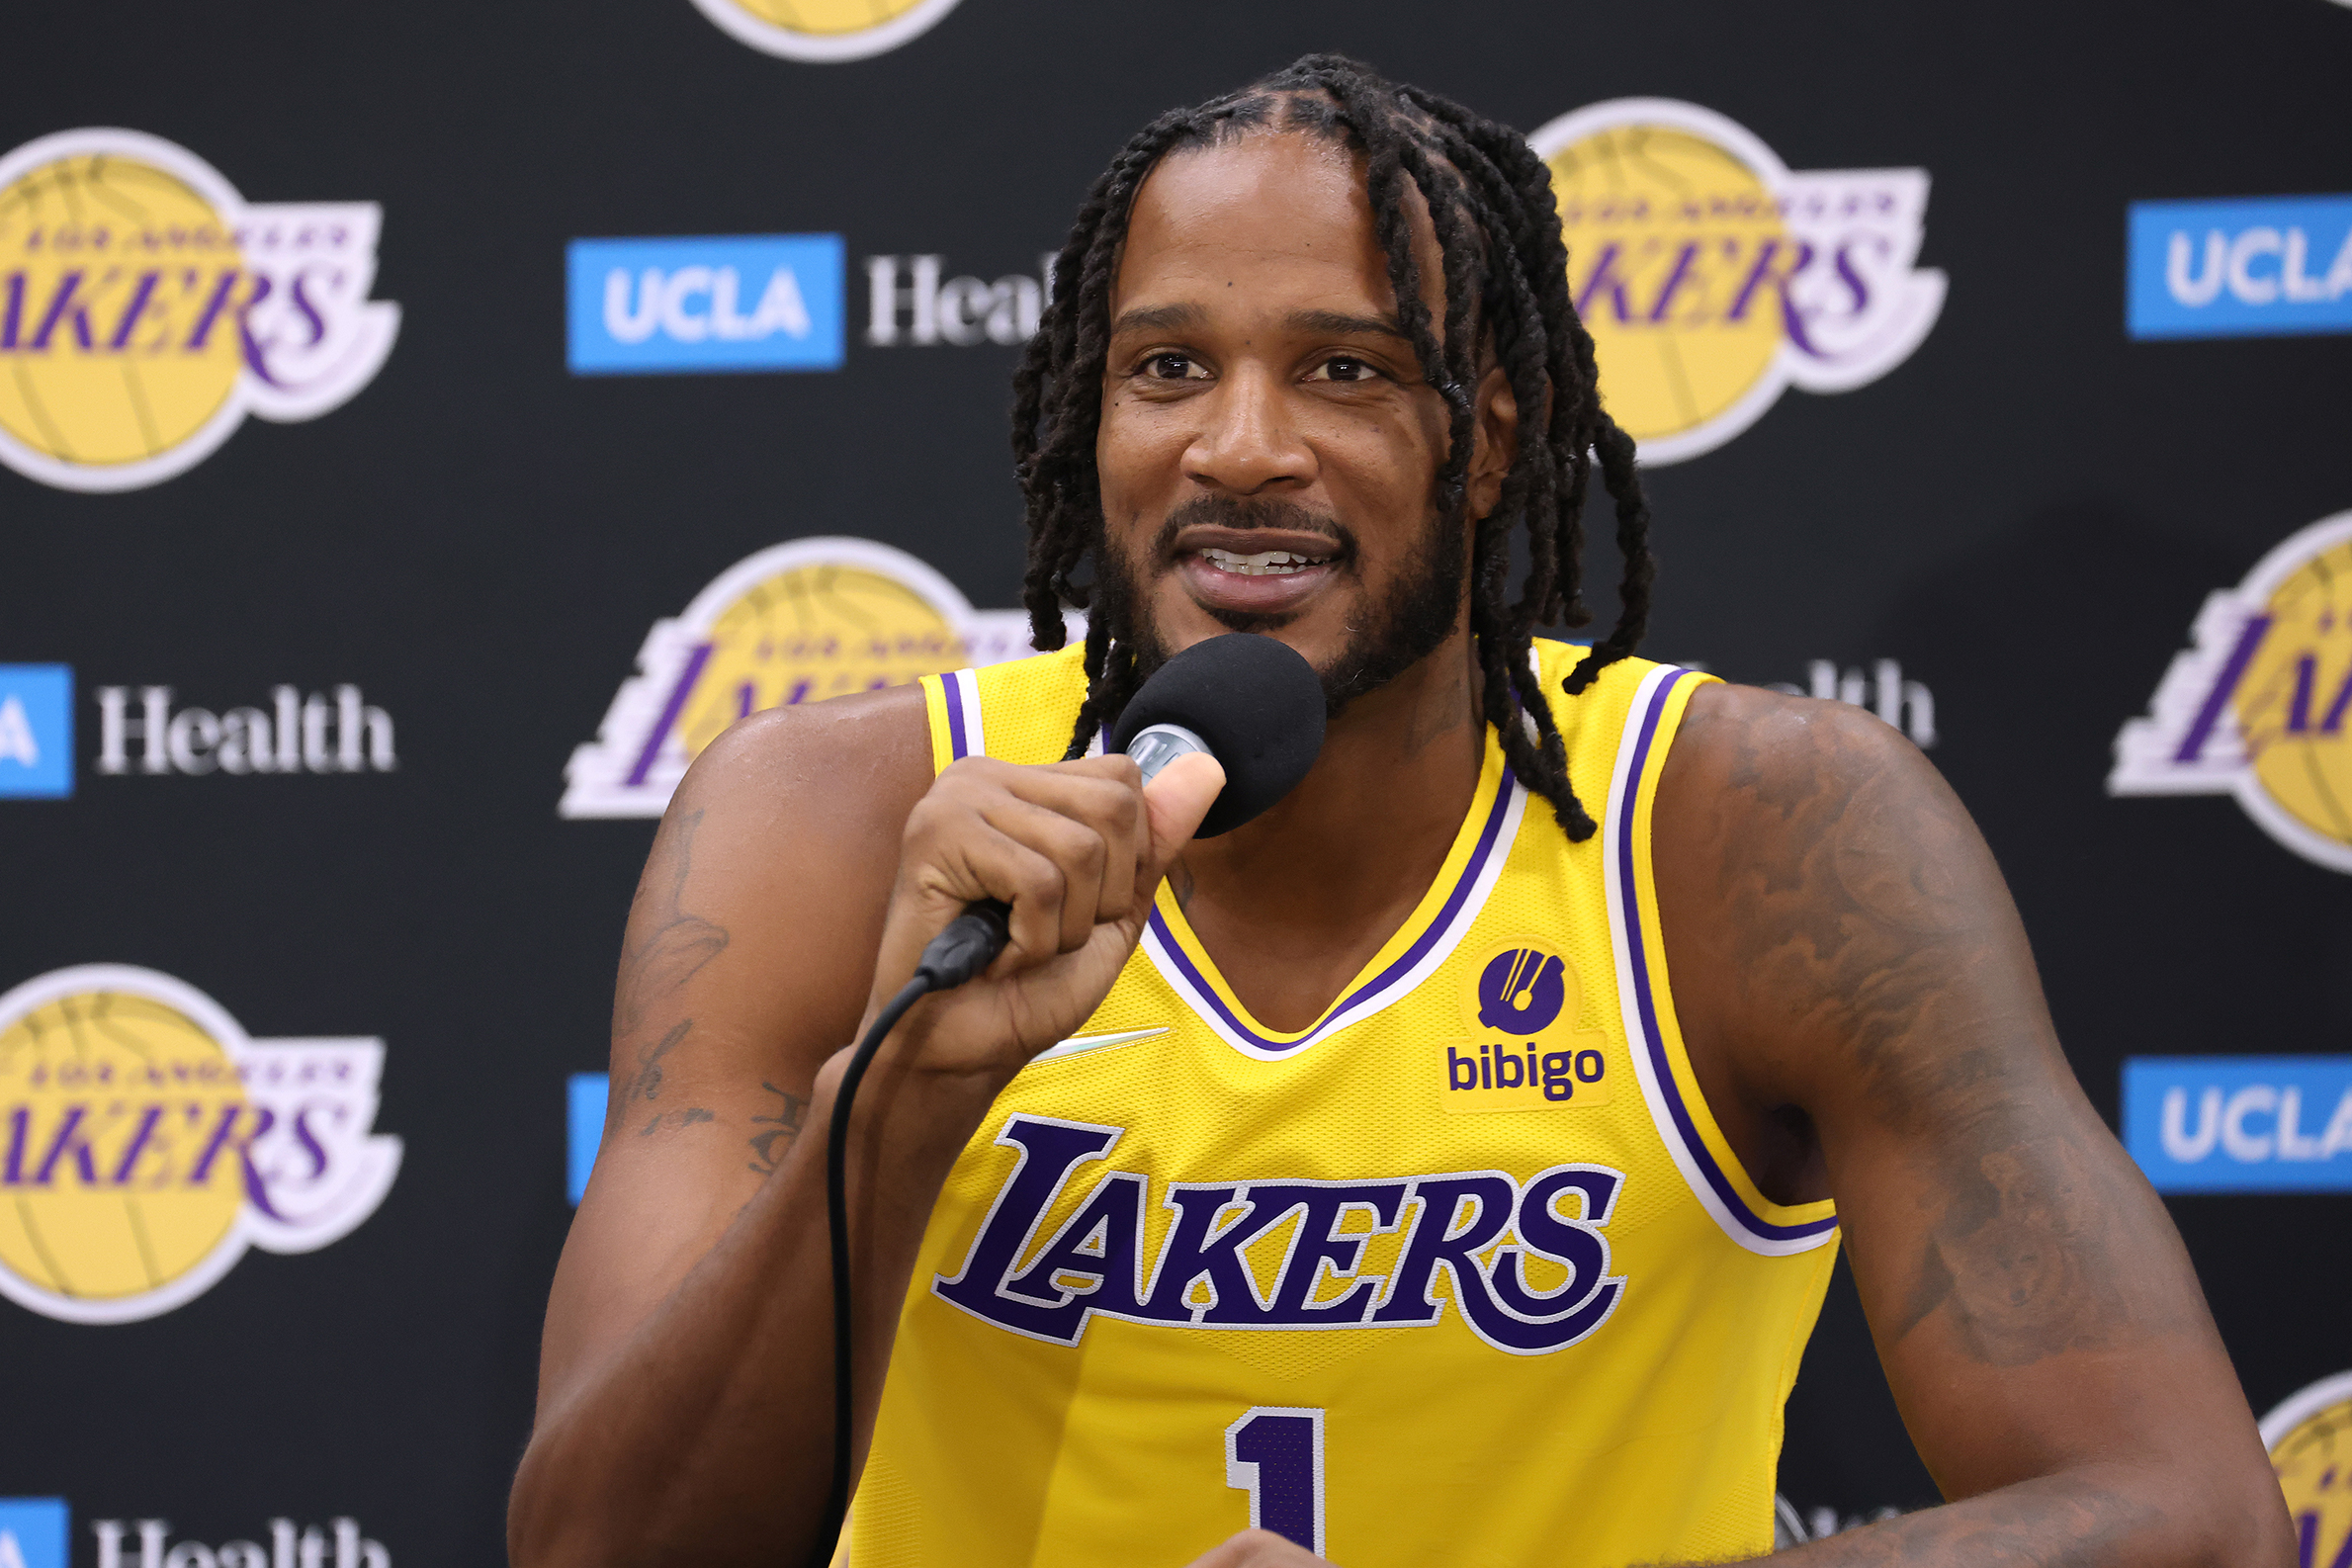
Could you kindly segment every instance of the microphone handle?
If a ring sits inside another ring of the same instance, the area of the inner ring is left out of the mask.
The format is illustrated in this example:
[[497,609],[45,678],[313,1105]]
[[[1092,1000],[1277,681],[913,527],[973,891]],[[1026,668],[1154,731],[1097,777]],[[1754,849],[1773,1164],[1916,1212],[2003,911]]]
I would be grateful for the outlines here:
[[972,903],[926,945],[917,966],[916,976],[929,982],[928,989],[935,992],[959,986],[988,969],[1008,942],[1009,906],[1001,900],[989,899]]

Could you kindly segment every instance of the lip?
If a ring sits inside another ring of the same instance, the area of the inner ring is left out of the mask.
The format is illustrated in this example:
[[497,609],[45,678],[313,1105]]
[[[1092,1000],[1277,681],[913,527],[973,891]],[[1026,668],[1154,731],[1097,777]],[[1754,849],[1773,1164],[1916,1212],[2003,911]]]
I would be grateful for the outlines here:
[[[1242,529],[1203,526],[1183,529],[1175,542],[1175,566],[1192,598],[1204,608],[1250,614],[1277,614],[1295,610],[1339,574],[1345,546],[1327,534],[1299,530]],[[1213,549],[1244,556],[1278,551],[1309,556],[1328,556],[1333,559],[1286,573],[1258,575],[1228,571],[1208,560],[1203,552]]]

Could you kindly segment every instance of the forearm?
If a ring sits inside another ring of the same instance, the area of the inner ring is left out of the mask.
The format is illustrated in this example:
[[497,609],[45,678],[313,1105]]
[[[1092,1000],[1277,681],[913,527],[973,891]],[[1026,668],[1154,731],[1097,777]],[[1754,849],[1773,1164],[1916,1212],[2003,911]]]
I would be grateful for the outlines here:
[[2275,1495],[2233,1501],[2205,1477],[2176,1476],[2161,1468],[2104,1463],[2016,1484],[1839,1534],[1775,1556],[1772,1561],[1823,1568],[2286,1568],[2295,1556]]
[[[826,1214],[826,1161],[837,1061],[821,1077],[804,1133],[765,1183],[660,1304],[614,1348],[579,1370],[544,1408],[516,1480],[509,1520],[510,1552],[517,1565],[803,1560],[815,1542],[830,1475],[833,1420],[831,1281]],[[849,1160],[861,1451],[887,1366],[891,1337],[928,1215],[947,1171],[994,1096],[990,1087],[963,1081],[913,1080],[894,1067],[887,1051],[858,1096]]]

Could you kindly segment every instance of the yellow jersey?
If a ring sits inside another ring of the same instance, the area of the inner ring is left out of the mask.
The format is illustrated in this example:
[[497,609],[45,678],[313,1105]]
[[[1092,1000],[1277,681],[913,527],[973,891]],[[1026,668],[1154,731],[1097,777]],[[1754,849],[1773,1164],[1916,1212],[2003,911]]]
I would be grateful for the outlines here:
[[[1555,699],[1572,774],[1589,802],[1607,780],[1599,833],[1577,844],[1512,776],[1490,730],[1477,792],[1441,869],[1411,916],[1308,1029],[1271,1030],[1250,1016],[1164,888],[1139,948],[1088,1024],[1017,1075],[958,1159],[925,1232],[844,1545],[854,1567],[1179,1568],[1245,1525],[1275,1529],[1346,1568],[1603,1568],[1742,1558],[1770,1551],[1783,1408],[1831,1272],[1837,1221],[1828,1202],[1789,1208],[1767,1200],[1740,1168],[1702,1100],[1677,1031],[1647,852],[1655,784],[1699,673],[1626,659],[1576,699]],[[1084,691],[1079,649],[924,680],[935,766],[977,752],[1027,764],[1060,759]],[[1583,649],[1541,642],[1537,660],[1551,692]]]

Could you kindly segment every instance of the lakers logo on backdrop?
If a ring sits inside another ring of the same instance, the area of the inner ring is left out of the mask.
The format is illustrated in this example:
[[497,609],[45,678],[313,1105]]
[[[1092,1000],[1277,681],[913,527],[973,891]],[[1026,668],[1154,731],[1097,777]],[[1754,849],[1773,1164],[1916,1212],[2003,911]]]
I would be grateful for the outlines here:
[[739,563],[698,594],[681,618],[657,622],[639,653],[639,674],[622,684],[594,742],[578,747],[568,765],[561,815],[570,818],[659,816],[692,758],[736,721],[761,710],[904,684],[929,674],[1025,655],[1030,633],[1024,611],[975,611],[951,582],[916,558],[877,542],[816,537],[773,547]]
[[1447,1112],[1530,1110],[1607,1104],[1611,1097],[1612,1065],[1605,1032],[1579,1026],[1584,995],[1575,968],[1564,955],[1538,940],[1518,940],[1496,949],[1477,966],[1463,1002],[1463,1016],[1472,1033],[1436,1042],[1436,1077],[1440,1080],[1439,1104]]
[[693,0],[697,7],[715,24],[740,42],[770,54],[810,62],[831,62],[864,58],[893,49],[928,30],[957,5],[958,0]]
[[2352,1370],[2331,1376],[2299,1391],[2262,1419],[2259,1430],[2281,1484],[2301,1547],[2300,1561],[2317,1566],[2352,1561]]
[[1602,390],[1612,415],[1638,442],[1645,463],[1669,463],[1713,450],[1748,428],[1790,385],[1815,392],[1846,392],[1874,381],[1909,356],[1932,328],[1946,294],[1944,274],[1911,266],[1920,247],[1930,178],[1920,168],[1791,172],[1764,142],[1741,126],[1703,107],[1666,99],[1621,99],[1588,106],[1546,124],[1529,138],[1551,170],[1568,251],[1571,295],[1596,343]]
[[286,1254],[310,1252],[344,1236],[374,1212],[397,1173],[402,1148],[396,1137],[372,1134],[383,1042],[373,1039],[251,1040],[217,1002],[173,977],[126,966],[92,965],[51,972],[0,996],[0,1295],[63,1322],[109,1324],[151,1318],[199,1296],[227,1272],[249,1244]]
[[2212,593],[2193,624],[2194,647],[2176,655],[2155,693],[2148,716],[2128,721],[2119,735],[2109,792],[2118,795],[2231,793],[2254,821],[2285,846],[2324,867],[2352,870],[2352,510],[2301,529],[2265,556],[2238,587]]
[[246,204],[212,166],[171,142],[126,130],[83,130],[43,137],[0,158],[0,461],[42,482],[76,490],[113,491],[148,485],[187,470],[220,445],[248,412],[280,422],[312,418],[344,402],[371,379],[388,355],[399,322],[397,305],[369,300],[381,213],[375,204]]

